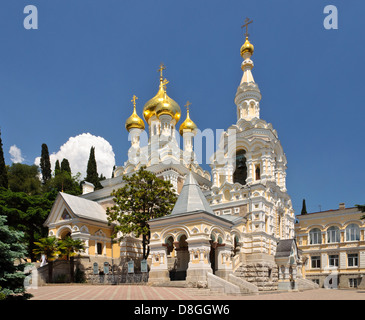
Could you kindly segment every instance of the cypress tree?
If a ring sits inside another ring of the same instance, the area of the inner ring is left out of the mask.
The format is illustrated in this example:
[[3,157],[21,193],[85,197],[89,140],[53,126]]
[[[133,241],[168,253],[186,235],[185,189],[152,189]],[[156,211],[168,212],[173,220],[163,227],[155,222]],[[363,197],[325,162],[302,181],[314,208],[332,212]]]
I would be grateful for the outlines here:
[[59,160],[56,160],[54,173],[55,175],[56,176],[60,174],[61,172],[61,170]]
[[42,149],[41,154],[40,165],[42,174],[43,184],[44,184],[51,179],[52,176],[50,159],[49,154],[48,148],[46,144],[42,144]]
[[85,181],[92,183],[95,187],[95,189],[98,189],[102,188],[102,187],[99,181],[99,177],[97,171],[97,165],[95,157],[95,147],[91,147],[90,152],[89,158],[87,166],[87,175],[85,179]]
[[302,210],[301,211],[301,215],[307,214],[306,205],[305,199],[303,199]]
[[60,171],[63,172],[68,172],[71,176],[71,170],[70,165],[68,160],[64,158],[61,163],[61,166]]
[[5,163],[3,150],[2,143],[1,134],[1,130],[0,132],[0,187],[8,188],[8,180],[7,171]]

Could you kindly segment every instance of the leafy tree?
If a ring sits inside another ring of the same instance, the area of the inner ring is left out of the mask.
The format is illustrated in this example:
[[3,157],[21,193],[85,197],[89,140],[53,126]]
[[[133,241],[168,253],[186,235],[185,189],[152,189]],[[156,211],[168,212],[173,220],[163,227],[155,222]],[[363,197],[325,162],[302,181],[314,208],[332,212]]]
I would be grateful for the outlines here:
[[23,192],[14,192],[8,189],[0,188],[0,215],[5,215],[7,218],[8,224],[12,229],[24,232],[23,242],[26,244],[28,255],[32,261],[35,261],[35,257],[33,253],[34,242],[47,235],[47,228],[44,227],[43,224],[51,209],[57,195],[56,191],[45,193],[42,195],[29,195]]
[[33,249],[33,253],[36,255],[40,256],[44,254],[46,256],[48,264],[48,282],[51,283],[53,282],[53,263],[57,258],[59,254],[60,254],[58,241],[56,237],[45,237],[47,238],[42,238],[37,242],[35,242],[36,248]]
[[0,133],[0,187],[8,188],[8,180],[7,169],[5,164],[2,141],[1,136],[1,130]]
[[25,292],[24,283],[25,276],[24,272],[25,263],[18,263],[25,258],[26,254],[25,246],[22,243],[23,232],[21,232],[10,229],[6,224],[7,218],[0,215],[0,299],[10,299],[15,298],[26,299],[31,296]]
[[40,165],[42,176],[43,183],[45,184],[51,179],[52,175],[50,159],[49,154],[48,147],[46,144],[42,144],[41,157],[40,161]]
[[23,192],[30,195],[41,194],[42,192],[41,188],[42,186],[39,176],[38,166],[34,165],[29,165],[18,163],[13,163],[8,169],[8,185],[11,190],[15,192]]
[[80,173],[76,174],[78,175],[72,176],[68,171],[64,171],[59,173],[52,178],[50,182],[50,186],[51,190],[54,190],[58,192],[63,192],[74,195],[78,195],[82,194],[82,190],[81,189],[79,179],[80,181]]
[[66,257],[70,262],[70,278],[71,282],[75,282],[74,269],[74,256],[75,256],[79,253],[85,250],[85,246],[83,241],[79,239],[72,239],[71,237],[67,237],[63,240],[59,240],[59,248],[61,255]]
[[143,254],[143,258],[146,260],[149,254],[150,230],[148,222],[151,219],[161,217],[170,214],[177,199],[170,182],[158,178],[152,173],[146,170],[143,166],[139,171],[129,176],[122,177],[126,183],[124,187],[113,191],[112,194],[115,205],[107,209],[108,222],[115,223],[113,238],[115,238],[118,232],[122,232],[124,236],[132,233],[137,237],[142,236]]
[[[365,213],[365,205],[357,205],[359,204],[355,205],[361,212]],[[365,219],[365,215],[363,215],[359,218],[362,220],[364,220]]]
[[302,210],[301,211],[301,215],[307,214],[306,205],[305,199],[303,199]]
[[96,190],[102,188],[98,174],[97,169],[97,165],[95,157],[95,147],[91,147],[90,152],[89,158],[87,166],[87,175],[85,179],[85,181],[92,183],[95,187]]

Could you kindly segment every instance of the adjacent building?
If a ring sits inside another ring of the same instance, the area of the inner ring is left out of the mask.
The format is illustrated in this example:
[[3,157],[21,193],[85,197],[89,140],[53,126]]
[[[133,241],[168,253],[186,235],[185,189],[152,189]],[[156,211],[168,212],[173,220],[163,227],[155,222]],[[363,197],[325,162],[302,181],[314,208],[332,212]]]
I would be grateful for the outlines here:
[[297,244],[302,253],[303,267],[302,274],[308,279],[313,281],[322,287],[335,288],[355,288],[365,285],[363,278],[365,274],[365,221],[359,218],[365,213],[360,212],[357,207],[346,208],[344,203],[341,203],[337,209],[298,215],[297,218],[298,222],[295,226]]

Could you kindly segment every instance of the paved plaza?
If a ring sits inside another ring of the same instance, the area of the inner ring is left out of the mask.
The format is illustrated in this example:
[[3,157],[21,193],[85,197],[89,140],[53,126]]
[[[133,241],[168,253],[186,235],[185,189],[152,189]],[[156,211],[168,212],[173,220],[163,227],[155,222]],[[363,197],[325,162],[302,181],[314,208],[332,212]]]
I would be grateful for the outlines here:
[[190,300],[365,300],[365,290],[328,290],[324,289],[310,290],[299,292],[286,292],[264,293],[257,295],[225,295],[217,293],[213,293],[206,289],[167,287],[159,287],[132,285],[48,285],[33,289],[27,291],[33,295],[32,300],[175,300],[179,301]]

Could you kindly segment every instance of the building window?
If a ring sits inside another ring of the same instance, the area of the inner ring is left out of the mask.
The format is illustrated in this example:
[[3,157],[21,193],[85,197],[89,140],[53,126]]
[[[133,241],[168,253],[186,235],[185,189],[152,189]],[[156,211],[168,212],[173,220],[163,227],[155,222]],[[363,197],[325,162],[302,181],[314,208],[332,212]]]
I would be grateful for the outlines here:
[[349,278],[349,287],[353,288],[357,288],[358,286],[358,279],[356,278]]
[[102,254],[102,243],[99,243],[98,241],[97,246],[97,254],[100,255]]
[[235,171],[233,175],[233,182],[236,183],[236,182],[241,184],[242,185],[246,185],[247,173],[246,156],[245,158],[246,151],[244,150],[238,150],[236,154],[236,167]]
[[260,180],[260,166],[259,164],[255,166],[255,180]]
[[360,233],[359,226],[355,224],[350,224],[346,229],[346,241],[359,241],[360,239]]
[[314,268],[318,269],[322,267],[321,266],[320,256],[312,256],[311,259],[311,267]]
[[339,228],[334,226],[333,226],[329,228],[328,227],[327,234],[327,243],[331,243],[340,242],[340,235]]
[[339,256],[337,255],[329,255],[329,266],[332,267],[338,267],[339,265]]
[[309,233],[310,240],[310,244],[321,244],[321,230],[317,228],[313,228]]
[[358,266],[358,254],[348,254],[348,267],[354,267]]

